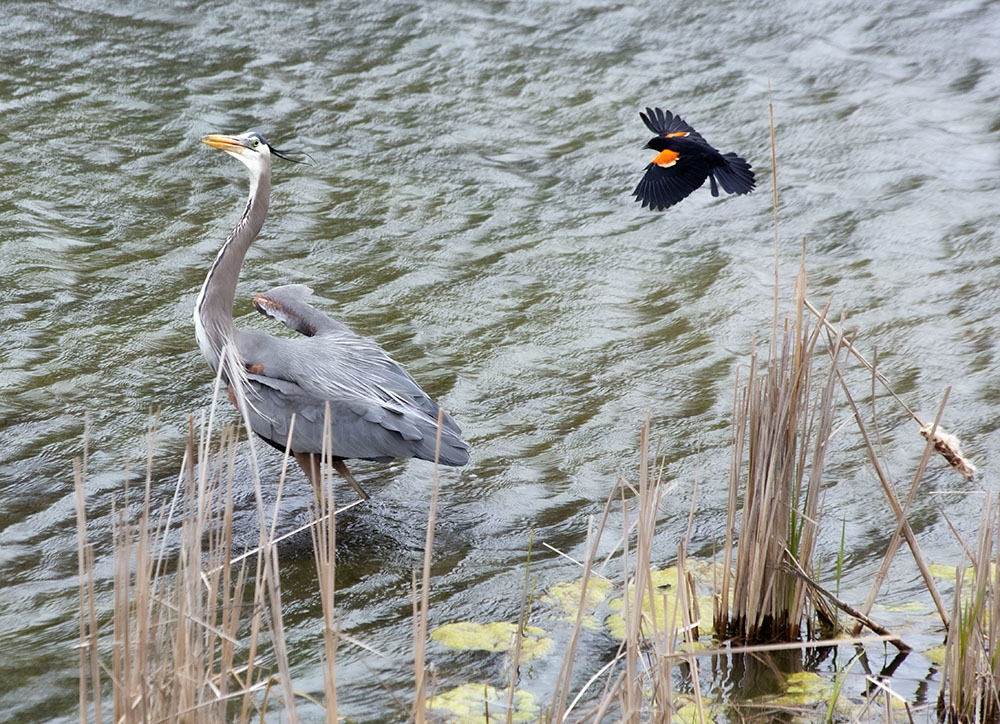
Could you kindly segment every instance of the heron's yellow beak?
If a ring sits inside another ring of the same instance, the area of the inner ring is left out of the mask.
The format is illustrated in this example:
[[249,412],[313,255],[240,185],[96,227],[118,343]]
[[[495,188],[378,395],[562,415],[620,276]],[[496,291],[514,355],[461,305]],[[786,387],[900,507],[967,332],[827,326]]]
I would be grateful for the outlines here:
[[201,137],[202,142],[214,148],[234,153],[240,153],[246,149],[242,141],[236,137],[224,135],[216,135],[214,134]]

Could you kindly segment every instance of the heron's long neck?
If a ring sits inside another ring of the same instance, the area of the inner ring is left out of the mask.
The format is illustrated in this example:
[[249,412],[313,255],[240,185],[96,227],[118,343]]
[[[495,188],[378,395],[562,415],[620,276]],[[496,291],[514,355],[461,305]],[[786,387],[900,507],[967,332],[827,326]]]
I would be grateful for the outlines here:
[[208,273],[197,300],[195,311],[195,326],[199,347],[213,369],[217,369],[223,347],[235,338],[235,328],[232,317],[235,292],[241,266],[248,249],[260,230],[268,211],[270,187],[270,172],[264,172],[257,178],[251,177],[250,193],[243,214],[225,241]]

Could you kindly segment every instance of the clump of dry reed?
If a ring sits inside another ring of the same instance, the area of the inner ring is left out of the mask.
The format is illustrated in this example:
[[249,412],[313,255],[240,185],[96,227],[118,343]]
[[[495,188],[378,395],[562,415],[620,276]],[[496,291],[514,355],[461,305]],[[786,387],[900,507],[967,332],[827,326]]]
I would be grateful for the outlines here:
[[[777,318],[766,370],[761,374],[756,349],[751,354],[749,381],[741,388],[737,381],[733,426],[733,445],[722,578],[714,618],[716,633],[749,642],[794,641],[800,637],[803,623],[812,626],[807,614],[809,604],[816,610],[821,625],[828,626],[833,622],[832,605],[856,619],[852,634],[856,637],[864,626],[889,639],[902,651],[910,648],[868,616],[901,542],[906,541],[945,626],[949,618],[907,518],[932,453],[937,451],[964,474],[973,468],[958,450],[957,440],[939,427],[948,394],[947,390],[933,424],[920,421],[891,390],[885,377],[844,336],[843,328],[829,323],[826,311],[819,310],[807,301],[804,263],[797,276],[794,322],[786,321],[779,339]],[[864,605],[856,610],[818,585],[811,570],[821,515],[818,504],[827,447],[834,430],[834,400],[838,387],[849,406],[869,460],[898,524]],[[877,429],[872,434],[843,376],[840,358],[845,351],[859,360],[872,374],[873,399],[875,381],[879,381],[919,424],[926,443],[904,503],[900,499],[876,449],[881,445]],[[817,346],[824,331],[826,370],[816,379]],[[807,311],[817,319],[814,328],[806,324]]]
[[[106,627],[99,624],[93,548],[87,537],[85,459],[75,463],[80,571],[80,722],[105,720],[104,686],[109,685],[112,722],[246,722],[259,719],[280,700],[288,722],[298,721],[283,635],[280,586],[273,527],[261,518],[260,547],[234,558],[232,485],[237,453],[237,428],[224,425],[217,442],[212,439],[212,424],[203,420],[197,431],[192,423],[173,500],[158,511],[153,508],[152,478],[155,425],[150,427],[146,476],[138,516],[133,520],[129,493],[112,508],[113,568],[110,647]],[[321,570],[332,568],[332,557],[318,561]],[[260,479],[255,473],[255,484],[260,502]],[[276,661],[277,675],[270,673]]]
[[1000,502],[989,495],[982,514],[976,545],[968,554],[971,561],[971,588],[966,588],[967,569],[963,564],[957,567],[951,622],[946,639],[941,691],[938,700],[939,713],[942,719],[955,724],[983,724],[1000,720],[1000,557]]
[[[810,575],[819,519],[819,495],[827,446],[833,431],[834,403],[842,335],[835,335],[828,353],[829,367],[814,390],[814,359],[823,324],[810,327],[804,317],[805,271],[800,267],[796,285],[796,313],[794,322],[787,322],[779,339],[776,333],[766,368],[762,373],[756,350],[752,350],[748,383],[738,391],[733,423],[734,444],[730,472],[728,514],[720,595],[716,596],[715,627],[719,634],[753,642],[798,639],[810,590],[804,578]],[[734,559],[734,537],[739,542]],[[742,512],[737,524],[737,507]],[[747,451],[744,469],[744,445]]]
[[[325,435],[320,478],[308,525],[276,537],[276,528],[289,457],[285,455],[271,518],[265,518],[262,485],[252,441],[238,452],[238,427],[226,424],[214,440],[215,403],[196,429],[192,420],[173,500],[157,511],[153,505],[153,461],[157,420],[151,417],[147,446],[146,475],[138,514],[129,516],[135,505],[127,488],[124,501],[112,503],[113,574],[109,623],[101,613],[93,544],[88,537],[86,482],[87,452],[74,462],[78,530],[80,691],[80,722],[102,724],[107,712],[106,691],[110,691],[110,720],[118,724],[157,722],[220,724],[264,721],[271,710],[280,710],[280,719],[295,723],[299,720],[284,634],[277,543],[308,528],[312,536],[323,628],[321,659],[323,670],[326,724],[339,722],[336,679],[336,653],[340,640],[356,641],[341,634],[335,606],[336,516],[359,501],[335,510],[329,432]],[[430,562],[439,478],[435,470],[422,580],[414,609],[416,695],[411,720],[423,722],[428,681],[423,649],[426,641]],[[240,552],[233,551],[233,483],[238,453],[248,460],[260,527],[257,549]]]

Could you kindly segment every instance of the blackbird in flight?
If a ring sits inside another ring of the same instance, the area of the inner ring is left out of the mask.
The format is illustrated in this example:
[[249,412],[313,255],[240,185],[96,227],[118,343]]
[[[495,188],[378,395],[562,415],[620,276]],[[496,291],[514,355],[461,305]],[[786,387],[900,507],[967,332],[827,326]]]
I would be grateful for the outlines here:
[[682,200],[709,179],[713,196],[719,196],[719,186],[729,194],[747,194],[755,188],[755,178],[751,165],[733,152],[723,154],[706,142],[703,137],[682,119],[668,111],[647,108],[640,116],[647,127],[656,134],[644,147],[660,152],[647,167],[644,175],[633,193],[637,200],[652,210],[663,210]]

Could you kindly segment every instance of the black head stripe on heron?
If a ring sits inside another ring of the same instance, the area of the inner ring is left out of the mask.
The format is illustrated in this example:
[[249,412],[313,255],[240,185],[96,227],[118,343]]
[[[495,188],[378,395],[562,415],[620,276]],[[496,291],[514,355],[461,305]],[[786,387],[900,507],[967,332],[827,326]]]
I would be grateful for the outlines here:
[[[207,276],[196,301],[194,315],[196,338],[203,354],[228,387],[230,399],[246,417],[254,433],[282,452],[289,449],[318,493],[320,454],[327,455],[335,468],[364,499],[368,497],[343,462],[348,459],[386,461],[407,456],[437,461],[444,465],[460,466],[469,462],[468,447],[455,423],[420,387],[414,379],[372,340],[359,336],[308,303],[311,289],[300,285],[285,285],[254,296],[256,309],[304,336],[290,339],[235,327],[232,316],[235,292],[242,261],[263,224],[269,205],[272,157],[301,152],[276,151],[259,133],[249,132],[239,136],[209,135],[201,141],[242,161],[250,171],[250,195],[240,219],[225,240]],[[436,443],[439,413],[442,419],[439,449]]]
[[747,194],[755,188],[755,178],[751,165],[737,154],[730,152],[723,154],[706,142],[704,138],[680,117],[659,108],[649,108],[639,114],[645,124],[656,136],[648,141],[645,147],[657,151],[657,155],[646,168],[644,175],[633,193],[637,201],[653,210],[663,210],[684,199],[709,179],[712,196],[719,196],[719,186],[729,194]]

